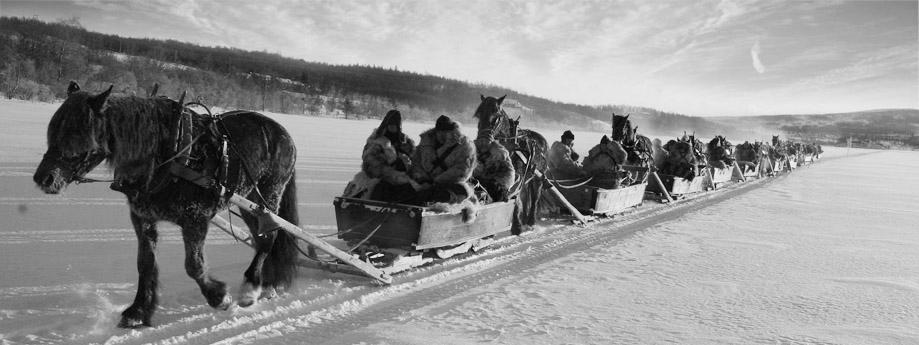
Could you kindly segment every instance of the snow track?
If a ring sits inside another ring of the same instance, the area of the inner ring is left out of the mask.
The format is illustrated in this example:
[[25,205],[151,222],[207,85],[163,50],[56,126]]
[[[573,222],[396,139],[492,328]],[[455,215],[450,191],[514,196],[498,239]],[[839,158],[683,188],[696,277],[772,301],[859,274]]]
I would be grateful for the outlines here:
[[392,286],[380,286],[367,279],[304,269],[301,279],[291,292],[260,304],[251,310],[237,309],[226,313],[212,310],[202,305],[183,315],[158,315],[157,327],[114,336],[105,342],[113,344],[151,343],[155,344],[200,343],[263,343],[279,336],[318,340],[325,339],[378,322],[397,319],[410,311],[451,297],[468,290],[494,281],[539,274],[534,269],[546,263],[598,246],[609,246],[658,223],[675,220],[688,213],[719,203],[786,176],[782,175],[775,178],[751,181],[681,200],[670,206],[650,202],[626,215],[585,227],[556,225],[542,225],[535,232],[519,237],[506,237],[480,253],[461,256],[395,276]]

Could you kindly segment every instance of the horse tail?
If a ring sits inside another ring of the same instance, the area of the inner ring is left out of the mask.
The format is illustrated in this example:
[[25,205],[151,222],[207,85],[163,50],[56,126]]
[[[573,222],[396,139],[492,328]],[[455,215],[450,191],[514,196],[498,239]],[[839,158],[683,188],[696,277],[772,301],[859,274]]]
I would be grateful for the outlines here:
[[[297,239],[287,231],[279,230],[273,245],[265,260],[263,272],[267,273],[265,279],[266,285],[273,286],[281,286],[285,287],[289,286],[295,277],[297,272],[297,261],[299,250],[297,243]],[[295,225],[299,225],[299,218],[297,204],[296,171],[293,172],[284,190],[277,213],[281,218]]]

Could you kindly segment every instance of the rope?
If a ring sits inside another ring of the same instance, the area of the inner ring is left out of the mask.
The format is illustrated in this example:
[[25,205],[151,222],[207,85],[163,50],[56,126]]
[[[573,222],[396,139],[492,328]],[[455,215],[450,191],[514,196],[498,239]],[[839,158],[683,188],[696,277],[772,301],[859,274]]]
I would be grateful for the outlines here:
[[[161,163],[154,167],[154,170],[159,168],[182,156],[186,150],[190,153],[191,148],[204,134],[200,134],[194,138],[191,143],[190,143],[180,150],[173,156]],[[190,155],[186,157],[192,158]]]
[[580,187],[585,185],[593,180],[593,176],[587,178],[582,182],[571,185],[564,185],[559,182],[560,181],[567,181],[565,180],[551,180],[556,187],[563,189],[571,189]]
[[352,252],[359,247],[373,236],[382,226],[389,217],[388,213],[385,218],[365,237],[360,241],[348,250],[349,253]]
[[116,181],[113,179],[105,180],[101,180],[83,177],[77,177],[73,179],[73,183],[74,182],[78,184],[86,183],[101,182],[112,182]]

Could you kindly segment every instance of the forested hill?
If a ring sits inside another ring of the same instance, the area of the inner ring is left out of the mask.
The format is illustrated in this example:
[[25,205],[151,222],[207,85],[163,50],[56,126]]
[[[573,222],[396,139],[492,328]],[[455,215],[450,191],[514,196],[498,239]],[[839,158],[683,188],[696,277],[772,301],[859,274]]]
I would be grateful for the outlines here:
[[390,108],[399,108],[409,119],[430,120],[441,114],[449,114],[469,122],[481,94],[497,96],[508,94],[506,109],[514,115],[521,115],[524,127],[545,127],[564,124],[575,128],[608,128],[610,112],[633,114],[632,119],[641,125],[643,130],[658,133],[680,133],[687,129],[715,135],[726,128],[702,118],[666,113],[649,108],[626,106],[587,106],[557,102],[496,86],[478,84],[376,66],[341,66],[289,58],[275,54],[220,47],[207,47],[171,40],[130,38],[86,31],[75,19],[51,23],[25,18],[1,17],[0,22],[0,91],[7,97],[47,101],[64,98],[67,81],[75,80],[88,89],[101,89],[112,83],[119,92],[143,94],[155,83],[160,84],[160,94],[175,95],[186,89],[192,97],[201,97],[206,103],[230,109],[234,108],[264,110],[294,114],[352,117],[378,117]]
[[919,109],[882,109],[875,110],[845,113],[800,115],[782,115],[735,117],[715,117],[709,119],[730,126],[738,126],[777,129],[776,135],[780,133],[798,140],[827,143],[846,144],[851,137],[854,146],[883,148],[900,147],[919,148]]

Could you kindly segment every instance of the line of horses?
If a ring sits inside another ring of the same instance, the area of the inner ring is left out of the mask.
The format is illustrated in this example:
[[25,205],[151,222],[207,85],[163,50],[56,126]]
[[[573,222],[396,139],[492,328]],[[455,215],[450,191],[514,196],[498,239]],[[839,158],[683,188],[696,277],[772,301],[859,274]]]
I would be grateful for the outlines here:
[[[44,193],[58,194],[70,183],[97,182],[84,176],[105,160],[115,176],[111,188],[126,195],[138,243],[136,263],[138,272],[137,294],[132,304],[123,311],[119,326],[130,328],[149,326],[157,306],[158,270],[156,261],[157,221],[169,221],[180,226],[186,252],[185,267],[188,276],[197,283],[208,304],[217,309],[228,309],[234,302],[225,283],[209,275],[203,245],[211,222],[237,197],[255,201],[256,206],[238,210],[251,235],[246,240],[255,250],[235,303],[245,308],[289,285],[296,274],[300,253],[326,267],[348,262],[322,260],[313,250],[314,236],[307,254],[297,243],[305,238],[290,229],[298,224],[295,167],[297,153],[291,134],[274,120],[253,111],[233,111],[214,116],[193,111],[184,102],[150,94],[146,97],[111,95],[112,88],[102,92],[87,92],[71,81],[66,98],[50,120],[47,133],[47,150],[32,179]],[[490,135],[511,152],[517,176],[516,195],[507,207],[482,208],[486,216],[477,217],[476,224],[467,224],[453,215],[436,214],[417,206],[371,203],[337,198],[335,204],[340,236],[361,234],[359,243],[344,253],[369,262],[370,258],[356,249],[363,244],[371,245],[391,227],[409,227],[411,231],[398,232],[411,247],[397,249],[402,257],[428,258],[432,253],[461,252],[455,248],[479,248],[484,240],[510,229],[510,212],[517,212],[524,228],[535,225],[552,182],[545,179],[547,142],[539,132],[519,128],[519,118],[512,120],[502,108],[503,97],[482,97],[474,115],[478,122],[479,135]],[[774,170],[770,161],[788,159],[799,152],[819,155],[819,147],[779,142],[775,137],[772,145],[760,143],[738,145],[733,155],[725,138],[718,137],[706,146],[690,135],[669,142],[657,151],[651,139],[637,133],[627,116],[614,116],[612,137],[628,151],[627,163],[636,183],[646,183],[658,170],[671,176],[694,177],[703,162],[728,164],[731,159]],[[438,248],[419,248],[420,238],[431,235]]]

